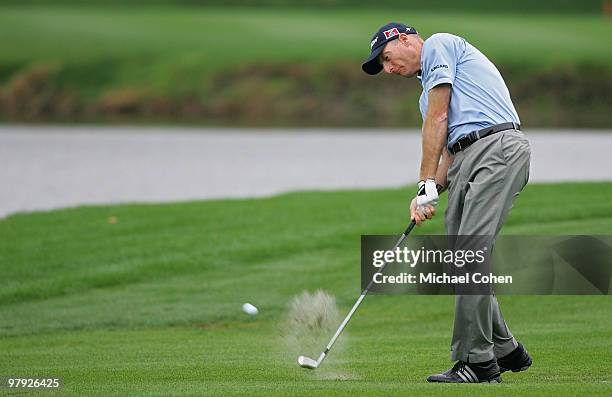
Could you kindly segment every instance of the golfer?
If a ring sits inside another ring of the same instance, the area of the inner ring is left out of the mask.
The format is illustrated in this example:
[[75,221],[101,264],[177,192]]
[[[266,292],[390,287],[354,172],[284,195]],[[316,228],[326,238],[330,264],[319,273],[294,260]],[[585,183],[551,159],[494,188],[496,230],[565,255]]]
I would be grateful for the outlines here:
[[[448,189],[448,207],[445,214],[445,227],[448,235],[474,236],[491,236],[493,241],[506,219],[514,200],[526,184],[529,176],[530,152],[529,142],[520,130],[520,121],[502,76],[488,58],[463,38],[447,33],[436,33],[424,41],[414,28],[398,23],[389,23],[378,30],[370,42],[371,53],[361,67],[367,74],[374,75],[382,71],[408,78],[415,77],[421,82],[423,90],[419,100],[419,105],[423,120],[422,133],[422,155],[417,193],[410,206],[411,217],[418,225],[434,216],[439,194]],[[454,326],[451,347],[451,360],[457,362],[449,371],[426,378],[430,382],[467,383],[501,382],[501,373],[510,370],[516,372],[528,369],[532,361],[524,347],[516,341],[505,322],[494,294],[486,295],[456,295]]]

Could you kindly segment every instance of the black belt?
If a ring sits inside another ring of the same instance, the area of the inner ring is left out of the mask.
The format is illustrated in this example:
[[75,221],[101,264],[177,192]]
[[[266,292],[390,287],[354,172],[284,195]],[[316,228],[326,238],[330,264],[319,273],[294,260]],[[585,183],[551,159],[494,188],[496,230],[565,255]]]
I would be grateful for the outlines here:
[[501,131],[510,130],[508,129],[520,130],[520,124],[513,122],[506,122],[482,129],[480,130],[474,131],[467,135],[459,139],[448,151],[453,155],[460,151],[465,149],[478,140]]

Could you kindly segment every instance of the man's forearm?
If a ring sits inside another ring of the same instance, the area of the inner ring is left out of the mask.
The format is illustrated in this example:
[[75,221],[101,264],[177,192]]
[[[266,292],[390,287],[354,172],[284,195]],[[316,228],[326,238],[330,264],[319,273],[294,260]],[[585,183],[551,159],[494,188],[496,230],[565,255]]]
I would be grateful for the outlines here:
[[448,186],[447,176],[448,170],[454,159],[448,152],[445,147],[443,150],[442,157],[438,166],[436,175],[435,179],[436,183],[439,187],[438,188],[438,194],[446,190]]
[[435,179],[442,152],[447,139],[448,119],[448,109],[450,101],[451,91],[451,86],[447,84],[443,84],[430,89],[428,96],[428,110],[424,121],[422,133],[422,155],[419,179],[422,180],[431,179]]
[[421,180],[432,179],[436,179],[438,167],[446,139],[447,135],[447,120],[444,115],[443,119],[431,119],[427,118],[424,124],[422,134],[422,156],[419,179]]

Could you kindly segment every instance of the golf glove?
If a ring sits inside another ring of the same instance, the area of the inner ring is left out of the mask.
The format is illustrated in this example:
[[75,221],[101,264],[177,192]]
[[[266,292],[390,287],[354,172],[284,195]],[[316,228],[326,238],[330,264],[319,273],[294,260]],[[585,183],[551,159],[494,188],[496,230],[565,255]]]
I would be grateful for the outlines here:
[[417,210],[422,210],[423,207],[430,206],[434,207],[437,205],[439,196],[435,180],[431,179],[426,179],[428,180],[418,182],[418,190],[416,200]]

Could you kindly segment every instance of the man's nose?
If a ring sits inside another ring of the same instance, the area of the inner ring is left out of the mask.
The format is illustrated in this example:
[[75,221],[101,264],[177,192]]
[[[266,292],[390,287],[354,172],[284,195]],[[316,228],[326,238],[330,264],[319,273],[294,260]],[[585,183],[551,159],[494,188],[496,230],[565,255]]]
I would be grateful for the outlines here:
[[394,70],[393,66],[390,64],[386,64],[384,67],[384,71],[389,74],[393,74]]

